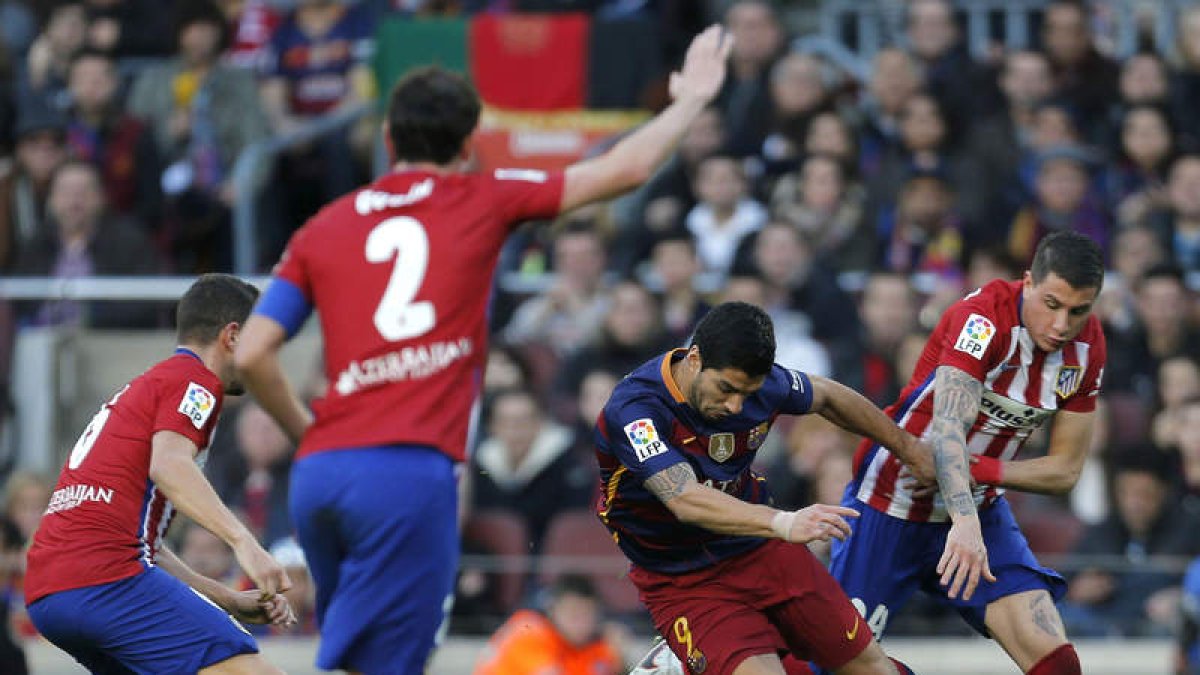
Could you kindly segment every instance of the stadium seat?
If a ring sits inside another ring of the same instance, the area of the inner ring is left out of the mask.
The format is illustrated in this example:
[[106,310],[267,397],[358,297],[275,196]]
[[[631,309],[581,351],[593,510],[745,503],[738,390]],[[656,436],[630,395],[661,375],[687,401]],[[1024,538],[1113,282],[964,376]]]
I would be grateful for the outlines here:
[[589,578],[595,585],[608,611],[618,615],[643,612],[636,589],[623,570],[627,569],[627,560],[617,547],[611,535],[592,512],[584,510],[570,510],[562,513],[552,521],[543,540],[541,582],[546,586],[564,573],[578,573]]
[[497,608],[506,615],[516,609],[522,597],[527,571],[524,566],[524,557],[530,555],[530,538],[524,521],[514,513],[501,510],[485,510],[473,513],[469,516],[463,531],[463,540],[474,544],[499,560],[501,569],[489,573],[495,583]]
[[1121,447],[1145,445],[1149,437],[1151,413],[1146,404],[1138,395],[1130,393],[1105,394],[1105,400],[1107,404],[1111,436],[1110,445]]
[[1070,553],[1075,547],[1084,529],[1083,523],[1071,512],[1058,506],[1054,506],[1041,502],[1036,495],[1023,495],[1021,506],[1013,505],[1022,531],[1034,553],[1039,556],[1060,556]]

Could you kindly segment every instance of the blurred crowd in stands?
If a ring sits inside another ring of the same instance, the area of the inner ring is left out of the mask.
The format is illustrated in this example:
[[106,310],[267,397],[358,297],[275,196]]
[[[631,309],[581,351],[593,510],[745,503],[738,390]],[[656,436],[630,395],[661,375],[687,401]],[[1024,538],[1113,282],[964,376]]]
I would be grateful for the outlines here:
[[[1063,613],[1073,636],[1166,635],[1200,607],[1200,567],[1182,584],[1188,561],[1200,554],[1200,82],[1200,5],[1178,9],[1176,42],[1117,57],[1095,40],[1092,5],[1050,0],[1034,17],[1033,46],[970,57],[955,4],[947,0],[898,0],[902,19],[895,41],[871,55],[865,82],[815,54],[790,50],[794,18],[821,3],[582,0],[203,1],[107,0],[48,2],[4,0],[0,7],[0,270],[5,275],[184,274],[231,269],[230,208],[243,186],[230,181],[233,164],[246,146],[379,95],[371,73],[374,28],[380,15],[576,10],[643,21],[655,27],[661,64],[676,64],[684,38],[710,21],[723,20],[735,41],[727,90],[687,133],[676,156],[649,183],[626,197],[518,231],[505,251],[492,313],[494,344],[489,354],[481,419],[463,490],[464,562],[453,628],[487,633],[516,608],[535,604],[566,573],[587,575],[611,616],[647,625],[611,540],[587,510],[599,488],[589,429],[615,382],[633,367],[684,341],[711,305],[735,298],[765,307],[776,323],[780,363],[843,381],[883,406],[903,387],[929,331],[950,302],[991,278],[1020,278],[1040,237],[1062,228],[1085,232],[1103,246],[1111,269],[1096,308],[1110,345],[1093,453],[1070,499],[1011,495],[1032,547],[1073,580]],[[246,401],[222,428],[209,470],[214,482],[270,545],[292,552],[286,504],[289,444],[265,414]],[[369,121],[290,152],[271,172],[258,235],[266,264],[313,209],[368,178],[376,139]],[[855,440],[815,418],[780,423],[760,452],[761,466],[781,506],[837,501],[851,473]],[[0,325],[163,326],[170,318],[154,305],[57,301],[5,307]],[[16,547],[36,524],[46,480],[22,475],[9,480],[5,508]],[[232,558],[207,534],[190,527],[176,537],[183,556],[217,576],[233,574]],[[942,631],[943,609],[919,607],[894,623],[896,632]],[[662,103],[664,69],[639,103]]]

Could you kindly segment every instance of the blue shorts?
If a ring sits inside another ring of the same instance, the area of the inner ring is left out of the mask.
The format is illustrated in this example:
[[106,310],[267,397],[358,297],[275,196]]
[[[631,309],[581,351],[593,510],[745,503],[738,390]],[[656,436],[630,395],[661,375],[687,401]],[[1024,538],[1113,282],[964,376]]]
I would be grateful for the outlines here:
[[291,513],[316,589],[316,611],[321,634],[316,666],[329,670],[353,670],[375,675],[423,672],[449,610],[458,562],[457,488],[452,461],[441,453],[426,447],[393,446],[329,451],[308,455],[294,464],[290,494]]
[[852,482],[841,503],[862,513],[852,525],[854,533],[842,543],[834,539],[830,571],[867,620],[878,638],[883,634],[889,615],[899,611],[918,588],[942,599],[956,609],[973,628],[984,636],[989,636],[984,620],[987,605],[1000,598],[1031,590],[1046,590],[1056,602],[1066,593],[1066,582],[1058,573],[1038,563],[1003,497],[979,513],[984,542],[987,548],[990,569],[997,578],[996,582],[981,580],[971,600],[949,599],[936,571],[950,527],[949,523],[911,522],[885,514],[856,499]]
[[132,577],[105,584],[58,592],[41,598],[28,607],[28,613],[37,629],[51,642],[68,653],[92,673],[105,674],[145,673],[149,674],[186,673],[190,674],[238,655],[258,653],[256,642],[237,621],[202,595],[161,569],[152,568]]

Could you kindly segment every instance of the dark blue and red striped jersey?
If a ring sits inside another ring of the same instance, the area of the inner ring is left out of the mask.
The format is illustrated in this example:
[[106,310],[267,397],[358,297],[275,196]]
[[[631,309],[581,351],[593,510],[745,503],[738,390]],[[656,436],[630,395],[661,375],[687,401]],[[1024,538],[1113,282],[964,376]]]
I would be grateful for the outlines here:
[[747,552],[765,542],[762,538],[720,534],[680,522],[655,495],[643,487],[644,480],[678,463],[688,462],[701,482],[749,503],[769,503],[770,497],[765,481],[750,469],[755,456],[778,414],[803,414],[810,410],[814,391],[807,375],[774,364],[760,389],[747,398],[740,413],[716,421],[704,419],[687,401],[672,377],[670,365],[686,356],[686,350],[676,349],[641,366],[618,384],[598,419],[595,433],[596,453],[601,472],[601,491],[595,511],[611,532],[622,550],[635,565],[655,572],[680,573],[708,567],[724,559]]

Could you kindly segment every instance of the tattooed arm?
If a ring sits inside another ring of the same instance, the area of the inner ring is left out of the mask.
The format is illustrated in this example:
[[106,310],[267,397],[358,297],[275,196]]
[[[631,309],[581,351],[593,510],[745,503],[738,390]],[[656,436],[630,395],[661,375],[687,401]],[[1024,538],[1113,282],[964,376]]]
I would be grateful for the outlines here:
[[939,366],[935,373],[933,418],[925,438],[933,448],[935,468],[940,490],[951,518],[976,516],[976,509],[971,492],[971,481],[969,468],[970,454],[966,445],[966,434],[978,415],[982,392],[982,383],[964,371],[951,366]]
[[963,599],[970,599],[981,577],[995,581],[989,569],[978,516],[972,493],[969,467],[970,455],[966,442],[966,434],[978,415],[982,392],[982,383],[966,372],[952,366],[939,366],[935,372],[933,416],[925,439],[932,445],[939,488],[953,523],[937,570],[941,577],[941,584],[949,586],[948,595],[953,599],[962,589]]
[[844,538],[851,530],[843,517],[853,517],[858,513],[845,507],[817,504],[795,512],[785,512],[764,505],[745,502],[721,491],[701,484],[690,464],[680,462],[658,472],[646,479],[644,486],[659,498],[680,521],[718,533],[739,536],[775,537],[798,543],[805,543],[815,539]]

